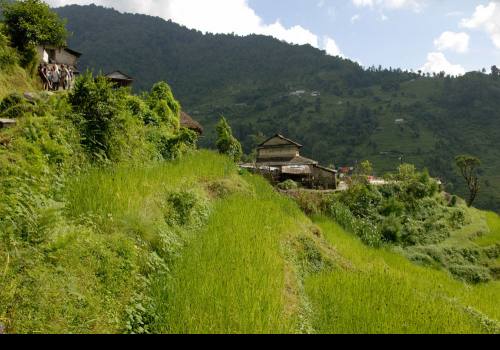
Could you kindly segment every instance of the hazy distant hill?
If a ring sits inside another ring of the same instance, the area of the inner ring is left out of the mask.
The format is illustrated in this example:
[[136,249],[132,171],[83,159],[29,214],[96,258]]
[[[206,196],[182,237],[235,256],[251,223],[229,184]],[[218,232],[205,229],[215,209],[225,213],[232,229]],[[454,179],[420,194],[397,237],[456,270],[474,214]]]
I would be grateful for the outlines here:
[[426,77],[397,70],[363,69],[356,63],[327,55],[322,51],[309,46],[290,45],[269,37],[260,36],[206,35],[158,18],[141,15],[121,14],[113,10],[91,5],[61,7],[56,11],[68,20],[68,27],[74,34],[70,41],[71,47],[84,53],[82,67],[107,72],[117,68],[134,77],[136,90],[148,89],[157,80],[167,80],[187,112],[204,124],[207,133],[203,145],[213,146],[213,125],[222,113],[228,118],[236,134],[248,153],[262,137],[281,132],[305,145],[304,154],[328,164],[347,165],[366,159],[373,161],[379,174],[392,169],[402,160],[429,169],[432,175],[443,177],[452,192],[462,193],[463,184],[454,168],[453,159],[459,153],[471,153],[483,159],[483,189],[478,202],[481,207],[500,210],[500,132],[500,78],[480,73],[470,73],[460,79],[442,76]]

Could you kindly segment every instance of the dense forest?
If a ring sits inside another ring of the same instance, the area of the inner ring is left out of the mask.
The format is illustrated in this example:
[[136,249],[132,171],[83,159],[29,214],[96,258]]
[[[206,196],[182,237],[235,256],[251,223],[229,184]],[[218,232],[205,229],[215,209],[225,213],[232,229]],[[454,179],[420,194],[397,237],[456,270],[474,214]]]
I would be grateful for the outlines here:
[[482,189],[476,205],[500,211],[500,162],[497,157],[500,125],[500,77],[497,70],[469,73],[456,79],[439,73],[431,75],[379,67],[364,68],[349,60],[331,56],[308,45],[290,45],[272,38],[258,35],[246,36],[204,34],[162,19],[143,15],[121,14],[115,10],[92,6],[68,6],[55,10],[63,17],[68,19],[68,28],[73,34],[68,42],[71,47],[83,53],[80,68],[106,72],[119,69],[135,78],[134,89],[138,91],[148,90],[158,79],[168,81],[185,110],[204,125],[207,132],[200,144],[213,147],[215,138],[215,124],[224,114],[248,154],[264,137],[280,132],[304,144],[303,154],[329,165],[351,166],[365,159],[371,159],[378,175],[394,170],[401,161],[413,163],[420,168],[427,167],[432,175],[441,178],[450,192],[465,195],[465,186],[454,166],[454,156],[464,153],[479,156],[483,162],[481,173]]

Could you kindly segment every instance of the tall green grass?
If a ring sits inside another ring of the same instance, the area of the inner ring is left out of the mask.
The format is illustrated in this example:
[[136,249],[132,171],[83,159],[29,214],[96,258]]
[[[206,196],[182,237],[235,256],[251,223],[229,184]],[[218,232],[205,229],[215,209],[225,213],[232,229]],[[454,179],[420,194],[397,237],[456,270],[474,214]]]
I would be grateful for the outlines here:
[[25,70],[17,66],[13,66],[6,69],[0,69],[0,100],[6,96],[11,93],[15,92],[19,93],[30,92],[34,92],[40,90],[40,83],[34,81],[34,79],[30,78]]
[[163,333],[297,333],[297,313],[286,310],[298,310],[293,305],[289,305],[290,300],[287,296],[287,288],[286,263],[282,244],[287,235],[301,230],[296,218],[306,219],[292,202],[275,194],[270,187],[263,179],[248,177],[255,190],[256,196],[236,194],[217,202],[213,209],[213,214],[199,237],[186,247],[181,258],[175,265],[171,276],[158,279],[152,288],[153,296],[158,308],[159,314],[163,316],[156,326],[156,331]]
[[348,234],[337,225],[325,218],[316,218],[316,222],[322,229],[328,241],[353,265],[349,267],[309,277],[306,281],[306,290],[311,300],[314,311],[313,325],[319,333],[468,333],[499,332],[498,325],[500,306],[498,299],[500,292],[500,283],[494,282],[476,287],[469,286],[452,279],[447,273],[415,265],[397,253],[382,249],[375,249],[365,246],[356,238]]
[[[64,200],[67,206],[62,210],[58,207],[48,210],[43,221],[45,227],[38,227],[39,234],[44,237],[44,243],[36,245],[27,244],[12,246],[6,235],[0,242],[0,325],[10,333],[117,333],[125,331],[126,310],[135,294],[143,293],[142,278],[153,266],[155,256],[153,251],[165,226],[164,202],[166,193],[184,188],[202,190],[204,182],[236,174],[236,167],[232,162],[212,152],[197,152],[175,163],[159,163],[137,166],[127,164],[110,168],[93,168],[77,177],[68,179],[65,187]],[[175,251],[177,242],[163,242]]]
[[158,214],[158,205],[156,201],[162,195],[169,191],[187,188],[199,187],[201,183],[210,181],[236,173],[236,167],[227,159],[209,151],[200,151],[189,155],[180,160],[173,162],[134,165],[128,164],[107,168],[92,168],[82,175],[69,181],[67,188],[67,201],[66,210],[69,215],[76,218],[82,215],[92,214],[107,218],[126,220],[132,217],[150,218]]
[[496,244],[500,244],[500,217],[498,214],[491,212],[486,212],[486,218],[487,222],[490,232],[484,235],[473,241],[477,244],[481,246],[488,246]]

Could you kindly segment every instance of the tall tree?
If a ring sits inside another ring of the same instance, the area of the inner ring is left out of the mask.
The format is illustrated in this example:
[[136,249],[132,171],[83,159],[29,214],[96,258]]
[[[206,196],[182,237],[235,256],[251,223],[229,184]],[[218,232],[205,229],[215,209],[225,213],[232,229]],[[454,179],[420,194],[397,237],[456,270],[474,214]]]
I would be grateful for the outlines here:
[[60,18],[57,14],[50,9],[49,5],[40,0],[23,0],[10,3],[5,1],[0,2],[0,6],[3,13],[5,26],[4,31],[9,35],[12,45],[21,51],[25,51],[37,45],[43,44],[47,45],[64,46],[68,35],[65,25],[65,21]]
[[242,151],[242,147],[239,141],[232,135],[232,131],[224,116],[222,116],[216,127],[217,135],[216,145],[219,153],[228,155],[236,162],[240,160],[243,153]]
[[491,75],[494,77],[499,77],[500,75],[500,69],[495,65],[494,64],[491,68]]
[[478,168],[481,164],[481,161],[476,157],[468,155],[461,155],[456,157],[456,163],[461,173],[467,184],[469,192],[469,197],[467,201],[467,206],[471,207],[475,200],[480,189],[479,179],[477,173]]

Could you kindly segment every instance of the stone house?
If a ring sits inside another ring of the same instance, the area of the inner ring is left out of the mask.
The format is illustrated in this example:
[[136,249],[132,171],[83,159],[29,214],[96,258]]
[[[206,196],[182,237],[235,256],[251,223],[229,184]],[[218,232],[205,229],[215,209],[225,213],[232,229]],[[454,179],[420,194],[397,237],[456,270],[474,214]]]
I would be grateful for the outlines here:
[[44,46],[41,45],[37,47],[37,52],[39,56],[40,62],[51,64],[56,64],[60,65],[63,64],[71,67],[74,72],[78,72],[77,70],[78,60],[82,54],[76,51],[66,47]]

